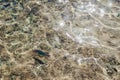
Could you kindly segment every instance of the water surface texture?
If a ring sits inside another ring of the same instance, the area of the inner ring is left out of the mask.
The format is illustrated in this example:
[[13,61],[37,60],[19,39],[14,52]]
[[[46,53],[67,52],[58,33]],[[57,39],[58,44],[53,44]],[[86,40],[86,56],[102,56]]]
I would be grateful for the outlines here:
[[0,0],[0,80],[120,80],[120,0]]

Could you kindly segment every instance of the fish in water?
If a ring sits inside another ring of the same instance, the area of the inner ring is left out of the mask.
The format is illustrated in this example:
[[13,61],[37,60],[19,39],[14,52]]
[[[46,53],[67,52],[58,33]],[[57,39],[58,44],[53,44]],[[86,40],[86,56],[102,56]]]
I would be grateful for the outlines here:
[[48,0],[48,2],[53,2],[53,0]]
[[38,59],[34,57],[33,58],[35,61],[36,62],[40,64],[46,64],[41,60]]
[[10,6],[10,4],[7,4],[3,5],[4,6],[0,9],[3,10]]
[[40,50],[33,50],[33,52],[38,54],[42,56],[46,56],[49,57],[49,54],[46,53]]
[[0,0],[0,2],[8,2],[10,0]]
[[8,4],[4,5],[4,7],[9,7],[10,5],[11,4]]

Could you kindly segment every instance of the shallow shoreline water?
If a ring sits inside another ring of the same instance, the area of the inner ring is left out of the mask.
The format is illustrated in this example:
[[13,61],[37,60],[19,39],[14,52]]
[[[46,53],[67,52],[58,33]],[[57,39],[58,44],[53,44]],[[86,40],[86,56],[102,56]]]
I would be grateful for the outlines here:
[[120,1],[118,0],[60,0],[5,0],[0,0],[0,80],[120,80]]

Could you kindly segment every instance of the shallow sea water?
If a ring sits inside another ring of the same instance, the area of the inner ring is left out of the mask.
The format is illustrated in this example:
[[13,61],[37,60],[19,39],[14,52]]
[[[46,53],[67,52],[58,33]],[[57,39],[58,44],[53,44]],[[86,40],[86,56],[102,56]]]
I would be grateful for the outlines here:
[[120,80],[120,0],[0,0],[0,80]]

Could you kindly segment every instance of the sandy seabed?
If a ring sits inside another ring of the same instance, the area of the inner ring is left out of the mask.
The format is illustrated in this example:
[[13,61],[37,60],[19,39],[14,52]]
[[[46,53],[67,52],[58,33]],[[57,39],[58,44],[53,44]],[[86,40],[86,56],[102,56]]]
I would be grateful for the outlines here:
[[[0,0],[0,80],[120,80],[120,1],[118,0],[112,1],[114,0],[55,0]],[[43,51],[43,54],[36,52],[34,50]],[[50,56],[43,55],[45,54]]]

